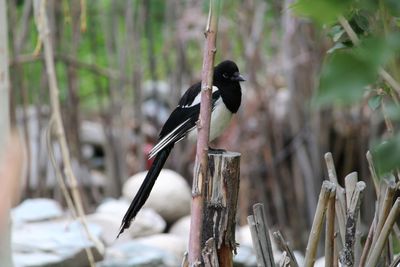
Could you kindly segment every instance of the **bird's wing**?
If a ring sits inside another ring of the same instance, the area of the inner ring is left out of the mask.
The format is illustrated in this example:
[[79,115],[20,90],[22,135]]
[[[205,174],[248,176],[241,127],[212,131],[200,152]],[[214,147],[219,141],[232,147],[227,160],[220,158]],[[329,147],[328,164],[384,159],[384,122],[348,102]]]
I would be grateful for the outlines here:
[[[170,144],[176,143],[182,139],[191,131],[196,127],[196,123],[198,119],[200,111],[200,101],[197,102],[196,98],[199,98],[200,94],[200,89],[197,91],[199,96],[190,95],[190,96],[186,94],[190,91],[190,87],[189,89],[184,95],[178,105],[167,120],[164,125],[160,133],[159,140],[157,144],[153,147],[149,154],[149,158],[153,158],[157,153]],[[213,88],[212,101],[212,109],[215,109],[215,104],[218,99],[220,95],[219,91],[215,88]],[[182,100],[186,95],[188,101]]]

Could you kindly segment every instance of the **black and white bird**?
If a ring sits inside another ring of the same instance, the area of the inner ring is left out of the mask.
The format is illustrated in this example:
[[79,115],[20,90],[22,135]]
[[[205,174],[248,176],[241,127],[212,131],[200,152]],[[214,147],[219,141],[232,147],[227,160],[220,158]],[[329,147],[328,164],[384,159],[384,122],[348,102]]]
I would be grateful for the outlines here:
[[[181,98],[177,106],[173,111],[165,123],[159,135],[159,141],[149,153],[149,158],[155,158],[142,184],[129,207],[122,221],[121,227],[118,236],[126,229],[129,228],[131,222],[147,200],[157,178],[175,144],[187,136],[191,139],[195,139],[197,135],[196,124],[199,118],[200,110],[201,82],[198,82],[190,87]],[[232,61],[226,60],[217,65],[214,69],[212,95],[212,110],[210,126],[210,142],[218,137],[228,125],[232,117],[238,110],[240,106],[242,97],[240,82],[245,80],[240,73],[236,64]]]

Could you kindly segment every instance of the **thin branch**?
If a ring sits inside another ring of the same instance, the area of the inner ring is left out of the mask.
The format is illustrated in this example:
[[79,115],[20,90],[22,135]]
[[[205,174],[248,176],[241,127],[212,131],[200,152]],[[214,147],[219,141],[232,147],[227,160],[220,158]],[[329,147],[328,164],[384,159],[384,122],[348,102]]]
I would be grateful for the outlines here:
[[201,239],[202,228],[205,180],[207,175],[208,155],[209,136],[211,112],[211,104],[213,77],[213,69],[216,50],[216,40],[218,24],[220,0],[210,0],[209,17],[205,33],[206,38],[203,59],[200,112],[198,124],[198,133],[196,157],[196,170],[193,181],[192,192],[192,212],[190,229],[189,248],[189,260],[190,266],[197,266],[201,261],[201,247],[203,242]]
[[304,267],[309,267],[314,266],[317,249],[319,239],[322,228],[323,220],[325,213],[327,209],[327,205],[332,192],[336,190],[336,184],[329,181],[324,181],[322,185],[316,210],[312,226],[307,245],[305,258],[305,262]]
[[[78,190],[78,182],[72,170],[69,151],[62,122],[60,107],[60,103],[58,98],[59,94],[59,90],[56,77],[53,50],[50,35],[50,30],[48,24],[48,20],[46,12],[46,1],[38,0],[34,2],[35,16],[35,20],[40,39],[43,44],[46,69],[49,81],[50,97],[50,102],[52,110],[52,120],[54,120],[54,133],[60,145],[62,158],[63,159],[64,167],[63,171],[66,178],[71,187],[72,197],[82,225],[88,237],[96,246],[100,253],[103,253],[104,249],[103,245],[90,232],[87,225],[79,191]],[[91,266],[95,266],[93,254],[90,250],[86,250],[89,262]]]
[[387,239],[396,219],[398,216],[400,212],[400,198],[397,198],[389,214],[380,234],[374,247],[372,247],[371,252],[366,265],[368,267],[372,267],[376,266]]

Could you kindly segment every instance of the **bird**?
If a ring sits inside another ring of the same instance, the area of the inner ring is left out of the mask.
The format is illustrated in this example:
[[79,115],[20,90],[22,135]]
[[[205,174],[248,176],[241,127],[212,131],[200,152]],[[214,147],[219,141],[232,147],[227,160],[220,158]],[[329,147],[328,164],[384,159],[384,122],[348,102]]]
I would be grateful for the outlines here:
[[[117,238],[123,233],[125,229],[129,228],[132,221],[143,206],[148,198],[158,176],[175,144],[186,137],[190,140],[196,140],[197,136],[196,124],[199,118],[200,110],[201,86],[201,82],[197,82],[188,88],[179,101],[177,107],[173,110],[161,129],[158,141],[149,154],[149,159],[155,158],[144,180],[125,214],[123,218]],[[209,140],[212,141],[220,135],[229,124],[233,114],[237,113],[241,104],[242,93],[240,83],[246,80],[241,74],[236,63],[230,60],[225,60],[214,67],[211,106],[212,110],[211,115]]]

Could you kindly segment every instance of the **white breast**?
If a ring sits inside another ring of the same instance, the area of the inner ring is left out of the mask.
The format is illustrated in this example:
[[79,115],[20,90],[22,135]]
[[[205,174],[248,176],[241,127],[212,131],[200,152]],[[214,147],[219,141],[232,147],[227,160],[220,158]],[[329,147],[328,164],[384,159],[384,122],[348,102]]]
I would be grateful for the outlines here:
[[[216,103],[215,108],[212,113],[211,115],[210,130],[210,136],[209,140],[212,141],[216,138],[220,136],[229,124],[231,120],[232,116],[232,114],[226,107],[223,103],[221,98],[219,98]],[[196,141],[197,139],[197,128],[194,129],[194,130],[189,133],[188,137],[190,141]]]

